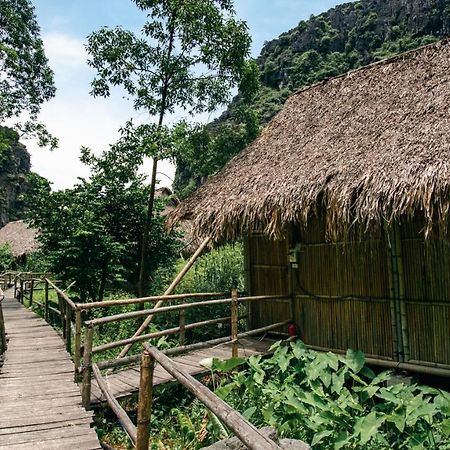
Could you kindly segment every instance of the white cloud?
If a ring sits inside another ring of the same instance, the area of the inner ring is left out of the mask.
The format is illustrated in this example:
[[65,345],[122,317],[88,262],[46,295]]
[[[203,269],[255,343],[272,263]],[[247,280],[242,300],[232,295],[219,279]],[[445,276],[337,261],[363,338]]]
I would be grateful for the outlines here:
[[80,67],[79,68],[86,67],[87,53],[84,46],[84,43],[80,40],[71,36],[56,32],[54,33],[48,33],[43,35],[43,40],[46,54],[50,61],[50,65],[56,69]]

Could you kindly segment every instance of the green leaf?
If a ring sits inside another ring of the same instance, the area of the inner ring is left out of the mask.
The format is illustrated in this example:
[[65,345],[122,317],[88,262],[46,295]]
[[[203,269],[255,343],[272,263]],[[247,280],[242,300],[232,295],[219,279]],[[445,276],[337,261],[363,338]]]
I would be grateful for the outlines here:
[[355,434],[360,434],[360,444],[365,444],[376,435],[380,426],[386,421],[384,416],[378,417],[375,411],[366,416],[359,419],[356,423],[354,429]]
[[312,440],[311,445],[313,447],[321,442],[325,438],[332,435],[333,433],[334,432],[330,430],[326,430],[315,434]]
[[447,418],[442,421],[440,425],[440,428],[443,434],[447,437],[449,437],[450,435],[450,418]]
[[233,382],[226,385],[222,386],[215,390],[215,394],[223,400],[227,399],[226,398],[237,386],[235,382]]
[[256,405],[245,410],[242,414],[243,415],[245,419],[250,420],[254,414],[257,410],[257,409]]
[[348,443],[349,444],[351,437],[346,431],[343,431],[339,433],[335,441],[334,446],[334,450],[339,450],[346,447]]
[[401,432],[403,432],[405,428],[406,422],[406,416],[405,412],[400,410],[401,411],[394,412],[393,414],[389,415],[386,416],[386,420],[395,424],[396,428]]
[[234,369],[239,366],[243,365],[246,361],[246,359],[244,358],[231,358],[226,360],[222,360],[215,358],[214,357],[212,364],[212,369],[221,372],[225,373],[230,371]]
[[359,373],[360,371],[364,366],[365,362],[365,358],[364,353],[360,351],[356,351],[356,352],[351,349],[348,349],[346,354],[346,358],[344,358],[344,363],[355,373]]

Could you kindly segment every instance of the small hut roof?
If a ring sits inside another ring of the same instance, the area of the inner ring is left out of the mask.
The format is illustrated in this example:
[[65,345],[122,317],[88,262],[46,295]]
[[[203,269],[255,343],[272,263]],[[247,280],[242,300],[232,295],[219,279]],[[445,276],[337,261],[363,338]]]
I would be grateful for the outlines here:
[[36,238],[38,237],[39,231],[33,228],[29,228],[27,224],[23,220],[11,222],[0,229],[0,245],[9,244],[12,252],[15,257],[19,257],[23,255],[29,254],[35,251],[39,248],[39,244]]
[[450,44],[445,40],[323,82],[298,92],[290,97],[282,110],[268,125],[257,139],[186,200],[180,204],[170,216],[169,224],[186,217],[193,217],[195,234],[212,236],[215,240],[236,238],[246,229],[256,226],[272,236],[280,235],[287,222],[305,223],[318,207],[324,211],[328,231],[333,233],[356,222],[367,225],[385,223],[418,210],[422,211],[429,225],[435,221],[445,221],[449,211],[450,199]]

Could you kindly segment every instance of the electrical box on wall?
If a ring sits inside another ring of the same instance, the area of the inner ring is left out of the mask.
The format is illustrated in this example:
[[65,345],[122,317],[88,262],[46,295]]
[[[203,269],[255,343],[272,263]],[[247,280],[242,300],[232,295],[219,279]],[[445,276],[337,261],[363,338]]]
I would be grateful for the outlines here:
[[301,244],[299,243],[297,243],[293,249],[292,247],[289,251],[289,261],[292,267],[292,268],[297,269],[298,267],[300,250],[301,248]]

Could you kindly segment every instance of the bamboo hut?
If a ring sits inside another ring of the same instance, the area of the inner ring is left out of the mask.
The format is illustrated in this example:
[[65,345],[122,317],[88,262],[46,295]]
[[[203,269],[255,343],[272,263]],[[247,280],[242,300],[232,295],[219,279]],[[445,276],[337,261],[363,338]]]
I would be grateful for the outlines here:
[[39,232],[37,229],[31,228],[22,220],[17,220],[19,221],[10,222],[0,229],[0,245],[7,244],[10,248],[13,256],[19,261],[23,263],[25,262],[28,255],[38,250],[39,246],[37,239]]
[[[348,348],[359,349],[378,361],[405,362],[418,366],[432,366],[450,370],[450,246],[449,231],[450,183],[450,43],[442,41],[322,82],[295,93],[254,142],[178,207],[170,216],[169,225],[181,219],[192,218],[195,233],[200,236],[211,236],[215,242],[245,238],[249,294],[287,294],[291,296],[294,318],[302,339],[307,345],[320,350],[344,351]],[[286,319],[291,312],[288,305],[267,300],[251,307],[251,326],[255,328]]]

